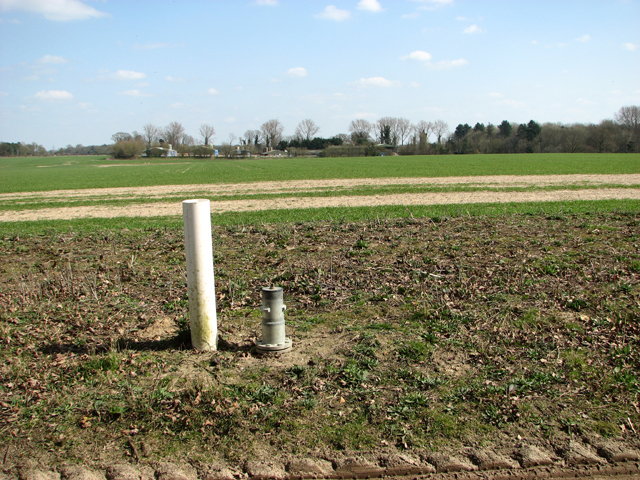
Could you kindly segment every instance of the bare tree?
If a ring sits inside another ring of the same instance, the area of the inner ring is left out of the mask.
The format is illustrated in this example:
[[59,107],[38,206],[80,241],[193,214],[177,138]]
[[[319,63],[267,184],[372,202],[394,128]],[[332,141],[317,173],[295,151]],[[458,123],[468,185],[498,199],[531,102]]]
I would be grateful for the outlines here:
[[306,140],[308,141],[314,138],[320,129],[313,120],[309,119],[305,119],[300,122],[296,128],[294,136],[298,141]]
[[351,122],[349,127],[349,131],[352,136],[352,140],[354,144],[359,144],[367,142],[370,140],[370,133],[373,127],[371,123],[364,119],[356,119]]
[[116,132],[118,133],[112,135],[112,140],[114,144],[119,142],[122,141],[127,141],[132,140],[132,138],[131,134],[124,132]]
[[209,141],[212,139],[215,134],[215,130],[214,127],[208,124],[202,124],[200,127],[199,132],[203,139],[204,145],[207,146],[209,145]]
[[[434,127],[433,123],[422,120],[421,119],[414,127],[419,136],[421,142],[427,142],[430,135],[433,131]],[[424,135],[424,140],[422,139]]]
[[444,136],[448,133],[449,129],[448,124],[442,120],[436,120],[433,124],[433,133],[436,135],[437,139],[437,143],[440,144],[443,136]]
[[185,133],[184,127],[178,122],[173,121],[164,129],[163,133],[165,142],[166,142],[173,146],[173,148],[177,147],[181,142],[182,138]]
[[234,133],[230,133],[228,139],[229,137],[228,143],[231,145],[233,145],[236,141],[237,138],[235,134]]
[[397,138],[400,142],[401,145],[404,145],[404,141],[409,137],[411,130],[412,126],[409,120],[405,118],[396,118],[396,134]]
[[147,148],[150,148],[153,144],[153,143],[157,141],[159,136],[161,132],[160,128],[148,122],[143,128],[144,136],[144,140],[147,144]]
[[634,144],[634,150],[638,151],[640,148],[640,106],[627,106],[621,107],[614,117],[616,122],[618,123],[628,130],[631,138],[630,139]]
[[284,127],[279,120],[275,119],[271,119],[266,122],[261,126],[261,130],[263,138],[265,142],[267,149],[272,148],[278,144],[281,140],[284,129]]
[[257,146],[259,143],[261,135],[261,131],[257,130],[247,130],[244,134],[243,138],[241,140],[245,145],[249,146],[254,145],[252,146]]
[[395,144],[395,138],[397,119],[394,117],[381,117],[376,123],[376,128],[378,132],[378,139],[379,143],[384,144]]

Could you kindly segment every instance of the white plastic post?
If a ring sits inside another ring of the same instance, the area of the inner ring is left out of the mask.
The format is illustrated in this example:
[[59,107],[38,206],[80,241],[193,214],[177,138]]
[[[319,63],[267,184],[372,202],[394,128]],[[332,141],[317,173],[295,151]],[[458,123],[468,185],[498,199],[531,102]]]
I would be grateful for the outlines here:
[[191,340],[194,348],[203,351],[217,350],[217,325],[214,272],[211,229],[210,201],[206,199],[195,199],[182,201],[185,237],[185,245],[187,269],[187,279],[190,319]]

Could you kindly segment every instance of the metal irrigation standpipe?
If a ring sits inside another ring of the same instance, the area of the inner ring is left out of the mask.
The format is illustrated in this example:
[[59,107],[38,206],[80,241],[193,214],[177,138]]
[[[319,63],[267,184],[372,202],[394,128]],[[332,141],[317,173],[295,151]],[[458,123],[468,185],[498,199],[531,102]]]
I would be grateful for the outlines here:
[[283,289],[280,287],[262,287],[262,304],[260,309],[262,313],[262,339],[256,343],[256,350],[263,352],[283,352],[291,349],[292,345],[291,339],[285,337],[285,328],[284,311],[286,307],[283,302]]
[[203,351],[217,350],[217,324],[214,271],[212,245],[210,206],[210,201],[206,199],[196,199],[182,201],[185,238],[185,248],[187,268],[187,279],[190,319],[191,341],[194,348]]

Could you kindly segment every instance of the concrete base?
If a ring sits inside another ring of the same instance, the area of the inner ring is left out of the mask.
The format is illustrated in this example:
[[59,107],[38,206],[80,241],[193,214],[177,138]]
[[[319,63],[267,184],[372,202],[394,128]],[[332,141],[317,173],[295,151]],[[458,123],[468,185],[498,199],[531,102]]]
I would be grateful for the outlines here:
[[292,348],[292,343],[291,339],[286,337],[284,343],[276,344],[266,344],[261,340],[256,343],[256,349],[261,352],[286,352]]

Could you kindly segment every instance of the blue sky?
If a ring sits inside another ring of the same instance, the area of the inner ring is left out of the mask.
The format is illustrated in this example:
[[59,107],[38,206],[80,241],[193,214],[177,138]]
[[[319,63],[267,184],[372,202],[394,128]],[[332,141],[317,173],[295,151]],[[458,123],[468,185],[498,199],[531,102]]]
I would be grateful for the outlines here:
[[384,116],[405,117],[411,121],[443,119],[453,130],[458,123],[529,122],[595,123],[612,116],[621,106],[640,105],[640,0],[361,0],[83,0],[0,0],[0,141],[38,142],[47,148],[110,143],[112,133],[139,131],[149,122],[161,127],[178,120],[196,140],[201,123],[212,124],[216,130],[215,142],[222,143],[275,117],[283,123],[286,135],[292,135],[299,121],[309,118],[322,128],[318,134],[325,137],[347,132],[350,121],[359,117],[372,121]]

